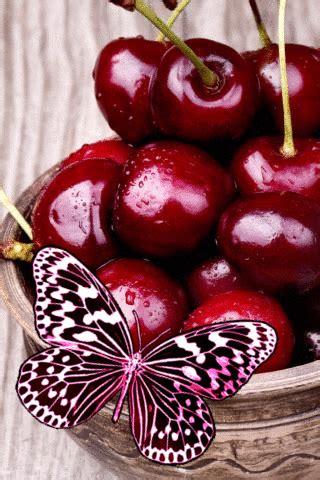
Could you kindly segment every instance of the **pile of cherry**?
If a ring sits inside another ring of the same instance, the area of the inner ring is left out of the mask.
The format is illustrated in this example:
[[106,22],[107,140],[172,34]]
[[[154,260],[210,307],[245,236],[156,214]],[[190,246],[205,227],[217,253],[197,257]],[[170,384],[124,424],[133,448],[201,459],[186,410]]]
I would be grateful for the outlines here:
[[279,335],[276,353],[260,368],[260,372],[280,369],[320,357],[320,141],[310,137],[320,131],[320,52],[310,47],[290,44],[286,46],[289,90],[295,153],[289,157],[282,152],[283,114],[277,44],[241,55],[228,46],[206,39],[188,39],[187,44],[214,73],[211,86],[205,85],[194,65],[173,45],[139,38],[120,38],[106,45],[98,57],[94,71],[95,91],[99,106],[109,124],[119,137],[84,146],[63,161],[59,170],[42,191],[33,212],[32,227],[36,247],[52,244],[65,248],[89,266],[112,292],[128,319],[136,348],[139,344],[132,310],[136,311],[140,320],[143,346],[185,330],[213,322],[239,319],[262,320],[273,326]]

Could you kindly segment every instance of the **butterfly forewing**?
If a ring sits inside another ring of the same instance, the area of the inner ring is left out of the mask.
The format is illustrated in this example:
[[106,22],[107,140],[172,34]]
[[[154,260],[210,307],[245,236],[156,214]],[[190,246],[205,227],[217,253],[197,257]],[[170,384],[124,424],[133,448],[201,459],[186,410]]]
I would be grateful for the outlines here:
[[147,354],[144,360],[145,369],[152,378],[163,378],[170,379],[172,391],[177,392],[189,392],[202,395],[214,400],[222,400],[233,395],[246,383],[257,368],[270,357],[275,348],[277,340],[275,330],[263,322],[247,321],[233,321],[231,322],[223,322],[189,331],[166,341]]
[[37,330],[43,340],[51,345],[78,350],[90,350],[103,353],[104,355],[119,361],[131,355],[133,350],[131,338],[126,321],[120,309],[109,292],[89,270],[79,261],[66,251],[52,247],[46,247],[38,252],[33,263],[33,272],[36,285],[37,296],[34,308],[35,312]]
[[132,432],[138,448],[143,455],[153,461],[165,464],[183,464],[203,454],[210,444],[214,436],[214,423],[209,408],[201,398],[195,395],[182,393],[174,393],[169,389],[171,385],[164,378],[159,384],[151,378],[142,374],[137,377],[131,388],[129,398],[129,404]]
[[92,417],[96,413],[119,391],[125,379],[122,369],[118,364],[108,360],[103,356],[87,351],[72,351],[59,348],[50,348],[29,358],[21,367],[16,388],[20,400],[30,413],[39,421],[54,428],[68,428],[73,427]]

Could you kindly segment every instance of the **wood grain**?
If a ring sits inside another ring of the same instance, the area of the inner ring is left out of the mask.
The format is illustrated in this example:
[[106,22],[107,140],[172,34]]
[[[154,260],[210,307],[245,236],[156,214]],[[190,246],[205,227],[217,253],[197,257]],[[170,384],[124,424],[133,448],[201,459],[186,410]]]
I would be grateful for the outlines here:
[[[39,175],[71,151],[85,143],[104,137],[110,133],[96,106],[92,88],[91,72],[99,49],[109,40],[121,35],[143,34],[151,38],[155,35],[155,31],[137,16],[117,9],[103,0],[0,0],[0,122],[1,128],[0,179],[9,195],[14,199]],[[67,480],[92,478],[96,480],[114,478],[97,462],[75,445],[65,433],[47,429],[38,424],[19,405],[14,389],[18,368],[24,357],[21,330],[8,314],[6,308],[1,306],[0,364],[1,402],[0,476],[5,479],[32,479]],[[227,43],[239,49],[257,48],[259,42],[246,0],[193,0],[192,5],[177,24],[176,30],[186,36],[208,36]],[[319,45],[319,5],[317,0],[289,0],[288,5],[287,40]],[[276,22],[276,0],[262,0],[262,10],[274,39]],[[154,4],[162,15],[167,15],[158,0],[153,0]],[[118,478],[127,478],[124,471]],[[314,478],[306,474],[304,478]]]

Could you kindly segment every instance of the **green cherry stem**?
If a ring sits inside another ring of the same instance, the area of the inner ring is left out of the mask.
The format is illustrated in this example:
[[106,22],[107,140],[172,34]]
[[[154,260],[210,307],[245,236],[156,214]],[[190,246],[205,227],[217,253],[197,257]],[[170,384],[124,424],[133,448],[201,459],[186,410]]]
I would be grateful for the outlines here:
[[218,79],[216,74],[202,62],[202,61],[185,42],[176,35],[155,13],[152,8],[148,5],[142,0],[135,0],[135,6],[136,10],[140,13],[146,18],[155,26],[159,29],[162,34],[167,38],[191,61],[198,71],[201,77],[204,84],[208,87],[213,87],[216,83]]
[[295,155],[295,150],[293,138],[293,132],[290,105],[287,72],[286,62],[285,39],[285,20],[286,0],[280,0],[279,7],[278,28],[279,58],[281,82],[282,98],[284,117],[284,141],[280,151],[285,157],[291,157]]
[[11,215],[30,239],[31,241],[33,240],[32,231],[31,227],[21,214],[16,207],[9,198],[1,187],[0,188],[0,201],[9,212]]
[[[190,4],[191,0],[182,0],[177,6],[169,18],[167,22],[167,27],[172,28],[179,15],[183,12],[186,7]],[[164,42],[166,36],[162,33],[160,33],[156,39],[156,41],[160,42]]]
[[34,247],[33,243],[28,244],[20,242],[14,240],[14,241],[10,242],[6,245],[0,245],[0,258],[16,261],[16,260],[23,261],[28,263],[32,261],[34,255],[33,251]]
[[261,43],[263,47],[267,47],[271,45],[271,40],[269,36],[264,23],[261,16],[259,9],[257,5],[256,0],[249,0],[249,2],[255,21],[258,31]]
[[[19,242],[14,240],[9,242],[5,245],[0,245],[0,257],[9,260],[18,260],[22,261],[31,262],[33,257],[33,253],[34,243],[28,243],[30,244]],[[16,207],[9,198],[0,186],[0,201],[9,212],[14,219],[30,239],[32,241],[33,237],[31,227],[21,214]]]

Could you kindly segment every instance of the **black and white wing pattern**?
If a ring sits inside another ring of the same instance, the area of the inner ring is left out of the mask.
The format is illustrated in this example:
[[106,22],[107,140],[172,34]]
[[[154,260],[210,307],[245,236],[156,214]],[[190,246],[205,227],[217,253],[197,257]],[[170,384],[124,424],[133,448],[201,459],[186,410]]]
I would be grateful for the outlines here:
[[163,378],[158,383],[151,377],[140,375],[133,383],[129,395],[130,422],[134,439],[138,448],[142,455],[155,462],[172,465],[186,463],[202,455],[209,446],[215,435],[214,424],[209,407],[199,396],[188,393],[176,393],[172,391],[170,382]]
[[275,330],[263,321],[240,321],[222,322],[188,331],[164,342],[146,355],[144,359],[144,368],[150,377],[160,379],[165,378],[171,381],[171,391],[179,393],[194,393],[215,400],[222,400],[233,395],[247,382],[258,367],[271,356],[276,346],[277,338]]
[[50,348],[29,358],[21,367],[16,388],[18,396],[27,410],[40,422],[57,429],[74,427],[89,419],[99,411],[123,386],[125,382],[125,375],[122,367],[115,363],[110,361],[101,355],[87,351],[72,351],[59,348]]
[[46,247],[38,252],[33,263],[33,273],[36,284],[36,301],[34,307],[37,329],[40,337],[48,344],[74,350],[91,350],[119,360],[133,353],[133,349],[131,337],[127,323],[119,307],[109,292],[90,271],[78,260],[66,251],[53,247]]
[[66,251],[52,247],[46,247],[38,252],[33,264],[34,277],[36,284],[37,297],[34,308],[37,330],[42,339],[52,347],[37,354],[25,361],[20,370],[16,388],[19,398],[28,411],[41,422],[56,428],[67,428],[75,426],[87,420],[103,407],[124,385],[126,380],[126,369],[133,350],[131,337],[126,321],[112,296],[91,272],[75,258]]

